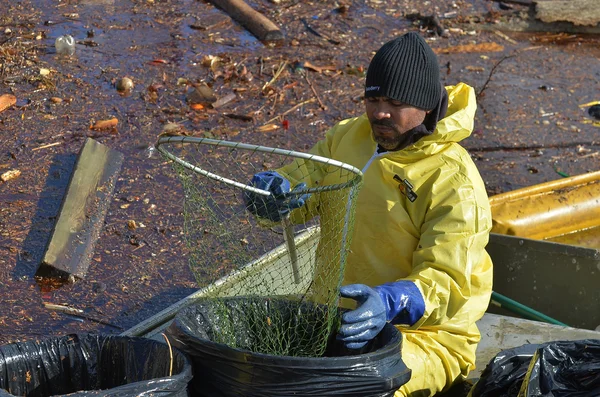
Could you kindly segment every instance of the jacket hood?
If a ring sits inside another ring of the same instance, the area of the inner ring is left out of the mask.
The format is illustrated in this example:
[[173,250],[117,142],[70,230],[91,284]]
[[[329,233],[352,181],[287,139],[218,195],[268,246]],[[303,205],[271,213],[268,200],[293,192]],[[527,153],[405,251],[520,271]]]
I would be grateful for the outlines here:
[[476,108],[476,98],[473,88],[463,83],[460,83],[455,86],[449,86],[445,87],[448,95],[448,106],[445,116],[438,121],[435,129],[432,134],[423,137],[410,147],[406,148],[409,150],[421,150],[425,151],[429,154],[437,152],[436,148],[430,146],[444,146],[444,144],[460,142],[471,135],[474,125],[473,121],[475,116]]

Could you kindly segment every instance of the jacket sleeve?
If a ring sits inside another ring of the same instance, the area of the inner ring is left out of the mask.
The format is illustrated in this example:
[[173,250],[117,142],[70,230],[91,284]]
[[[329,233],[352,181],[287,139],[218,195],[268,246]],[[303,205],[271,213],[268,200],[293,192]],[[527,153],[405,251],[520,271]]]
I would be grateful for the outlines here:
[[[469,301],[469,306],[478,309],[487,307],[492,287],[487,278],[482,276],[491,271],[491,263],[485,250],[488,240],[491,227],[491,214],[487,197],[483,184],[473,183],[461,173],[451,173],[432,193],[431,204],[425,215],[421,228],[421,235],[418,246],[413,255],[413,269],[407,279],[412,280],[420,290],[425,301],[425,311],[423,316],[413,327],[433,326],[444,323],[453,318]],[[470,324],[464,324],[465,328]]]

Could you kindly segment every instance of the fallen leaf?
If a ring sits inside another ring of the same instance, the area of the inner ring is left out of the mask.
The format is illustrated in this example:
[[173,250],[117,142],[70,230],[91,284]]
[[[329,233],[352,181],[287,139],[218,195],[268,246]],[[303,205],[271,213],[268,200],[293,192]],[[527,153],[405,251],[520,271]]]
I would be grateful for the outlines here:
[[111,119],[96,121],[90,128],[90,129],[95,130],[101,130],[112,129],[116,128],[116,127],[118,123],[118,119],[116,118],[111,118]]
[[21,171],[17,169],[13,169],[3,173],[3,174],[0,175],[0,180],[3,180],[1,181],[6,182],[10,180],[18,177],[21,175]]
[[204,105],[203,105],[199,103],[194,103],[189,106],[194,110],[200,110],[204,109]]
[[11,94],[4,94],[0,96],[0,112],[1,112],[16,104],[17,101],[15,96]]
[[504,46],[503,46],[493,42],[489,43],[482,43],[461,45],[444,48],[437,48],[433,51],[438,54],[441,53],[445,54],[454,53],[466,53],[489,52],[500,52],[504,50]]

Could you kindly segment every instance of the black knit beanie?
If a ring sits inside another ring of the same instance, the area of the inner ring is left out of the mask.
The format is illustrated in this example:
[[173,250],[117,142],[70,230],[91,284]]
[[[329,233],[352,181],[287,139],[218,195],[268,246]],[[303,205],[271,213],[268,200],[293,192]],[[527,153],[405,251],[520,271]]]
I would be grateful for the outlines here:
[[422,37],[418,33],[410,32],[384,44],[377,52],[369,65],[366,77],[365,92],[365,97],[386,97],[426,110],[430,110],[437,106],[440,100],[440,75],[438,61],[436,55]]

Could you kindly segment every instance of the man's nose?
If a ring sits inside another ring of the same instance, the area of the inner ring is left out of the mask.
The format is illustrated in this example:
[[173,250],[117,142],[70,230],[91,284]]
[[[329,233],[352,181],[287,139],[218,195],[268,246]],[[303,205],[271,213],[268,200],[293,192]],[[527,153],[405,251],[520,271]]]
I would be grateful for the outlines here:
[[389,112],[384,106],[379,105],[377,106],[376,106],[373,112],[373,116],[377,119],[383,119],[390,118],[391,116]]

